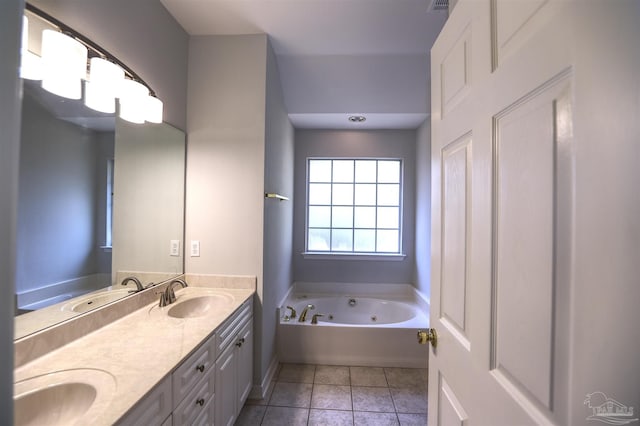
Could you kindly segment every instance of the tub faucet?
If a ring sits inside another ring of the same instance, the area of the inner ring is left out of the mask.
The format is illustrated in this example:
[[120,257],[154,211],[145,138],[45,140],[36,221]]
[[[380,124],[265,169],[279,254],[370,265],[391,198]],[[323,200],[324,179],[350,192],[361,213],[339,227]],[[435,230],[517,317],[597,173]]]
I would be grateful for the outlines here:
[[311,304],[308,304],[304,309],[301,314],[299,318],[298,322],[305,322],[308,311],[308,310],[312,309],[311,310],[315,309],[315,306]]
[[175,279],[170,282],[165,291],[165,302],[167,305],[172,303],[175,302],[176,298],[174,290],[174,284],[179,284],[183,288],[184,288],[188,286],[186,282],[184,280],[180,279]]
[[[291,311],[291,316],[290,314],[289,318],[292,319],[296,318],[297,314],[295,309],[291,306],[286,306],[286,309],[290,309]],[[286,312],[285,315],[286,317]]]
[[131,290],[130,293],[135,293],[144,290],[144,288],[142,284],[139,279],[133,276],[129,276],[129,277],[124,278],[121,283],[122,286],[126,286],[129,281],[133,281],[134,282],[136,286],[136,290]]
[[315,324],[314,325],[318,323],[318,317],[322,317],[325,315],[321,314],[314,314],[312,317],[311,324]]

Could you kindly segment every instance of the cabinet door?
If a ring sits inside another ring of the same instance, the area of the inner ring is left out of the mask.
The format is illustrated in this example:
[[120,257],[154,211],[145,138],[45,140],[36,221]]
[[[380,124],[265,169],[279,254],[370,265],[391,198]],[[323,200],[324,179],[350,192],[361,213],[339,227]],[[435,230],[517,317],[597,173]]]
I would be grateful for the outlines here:
[[216,361],[215,380],[216,397],[215,398],[215,424],[218,426],[232,426],[236,417],[237,392],[236,373],[236,351],[237,347],[234,345],[229,345],[222,353]]
[[212,371],[215,363],[215,337],[211,337],[205,342],[178,367],[173,373],[173,399],[176,405],[181,402],[187,395],[198,383],[202,379]]
[[212,403],[215,399],[214,392],[214,387],[215,377],[213,369],[209,374],[202,379],[189,393],[179,405],[173,410],[173,426],[192,426],[199,423],[195,419],[199,419],[204,412],[209,412],[208,418],[212,418],[211,414],[214,407]]
[[253,381],[253,334],[252,321],[250,320],[243,328],[239,335],[237,350],[237,390],[238,394],[237,413],[241,410],[243,405],[247,398],[251,390]]
[[209,403],[198,417],[190,426],[214,426],[214,408],[215,404],[214,401],[210,401]]

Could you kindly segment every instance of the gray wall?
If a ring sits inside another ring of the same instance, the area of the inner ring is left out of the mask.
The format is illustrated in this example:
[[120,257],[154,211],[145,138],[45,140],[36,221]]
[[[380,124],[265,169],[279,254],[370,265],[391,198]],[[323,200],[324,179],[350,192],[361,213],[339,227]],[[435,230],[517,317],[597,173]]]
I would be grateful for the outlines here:
[[162,272],[176,275],[183,272],[184,256],[171,256],[169,250],[171,240],[178,240],[183,249],[185,174],[185,133],[165,123],[139,125],[117,118],[115,137],[115,164],[112,245],[113,243],[113,279],[118,280],[118,272],[125,271]]
[[430,294],[431,252],[431,142],[431,122],[429,117],[417,130],[416,157],[416,189],[415,232],[416,236],[415,247],[415,271],[414,284],[419,291],[428,298]]
[[293,191],[293,131],[285,109],[275,56],[268,43],[266,35],[242,35],[238,36],[197,36],[191,38],[189,61],[186,221],[186,243],[197,239],[200,243],[200,257],[190,257],[187,250],[185,273],[255,275],[257,279],[257,295],[254,311],[255,344],[254,353],[254,384],[261,385],[275,352],[276,306],[291,284],[291,240],[292,204],[265,199],[264,192],[276,192],[291,196]]
[[22,106],[22,117],[18,211],[16,293],[20,293],[98,272],[98,246],[104,243],[96,240],[98,196],[105,193],[106,188],[98,188],[98,176],[105,171],[105,166],[99,167],[99,148],[100,134],[56,118],[32,98],[24,94]]
[[[107,177],[105,168],[107,160],[114,158],[114,144],[115,132],[98,132],[97,136],[98,148],[98,170],[100,170],[97,179],[98,196],[97,207],[97,220],[95,221],[96,227],[94,231],[99,245],[104,245],[106,238],[106,205],[107,201],[106,197]],[[112,255],[111,251],[101,250],[97,250],[97,273],[110,273],[112,269]]]
[[263,240],[264,206],[267,39],[265,35],[246,35],[242,36],[199,36],[191,38],[189,49],[187,176],[185,239],[188,247],[191,240],[200,241],[200,257],[190,257],[186,251],[185,272],[195,274],[255,275],[257,279],[257,297],[254,304],[254,324],[257,339],[254,349],[254,383],[260,383],[262,376],[262,346],[271,344],[257,336],[262,332],[264,311],[263,266]]
[[[387,55],[365,55],[279,56],[280,69],[285,83],[284,88],[290,113],[317,113],[347,111],[360,111],[370,113],[427,113],[429,109],[430,86],[428,77],[430,73],[427,55],[413,55],[399,54],[393,56],[392,62]],[[420,81],[420,87],[416,87],[415,81]]]
[[[416,132],[412,130],[337,131],[333,130],[296,130],[295,137],[294,239],[293,252],[294,281],[315,282],[391,283],[412,283],[414,274],[415,160]],[[399,158],[404,160],[403,196],[403,222],[402,226],[403,250],[406,255],[403,261],[335,260],[304,259],[301,254],[305,250],[306,182],[306,157],[380,157]]]
[[185,269],[188,273],[247,274],[258,276],[260,289],[262,278],[262,253],[265,116],[266,36],[262,35],[245,36],[210,36],[192,37],[190,44],[189,66],[186,219],[186,241],[200,240],[200,257],[190,257],[187,249]]
[[0,268],[2,279],[0,286],[5,296],[0,298],[0,351],[3,355],[3,361],[0,365],[0,424],[7,425],[13,424],[13,298],[7,296],[14,293],[15,269],[15,240],[18,180],[18,173],[20,118],[18,67],[18,52],[23,4],[22,0],[2,0],[0,4],[0,51],[3,55],[0,64],[0,127],[0,207]]
[[71,27],[87,36],[126,64],[148,83],[164,103],[164,120],[181,129],[186,129],[186,97],[187,73],[188,35],[162,5],[159,0],[120,0],[98,1],[72,0],[32,0],[33,4]]
[[[277,321],[276,310],[279,303],[288,290],[292,282],[292,242],[293,202],[264,199],[264,245],[263,310],[262,329],[257,338],[262,339],[261,370],[266,372],[272,359],[276,356],[275,342]],[[293,199],[294,141],[294,132],[285,107],[276,58],[273,50],[269,44],[267,54],[266,97],[265,171],[264,182],[264,192],[275,192]]]

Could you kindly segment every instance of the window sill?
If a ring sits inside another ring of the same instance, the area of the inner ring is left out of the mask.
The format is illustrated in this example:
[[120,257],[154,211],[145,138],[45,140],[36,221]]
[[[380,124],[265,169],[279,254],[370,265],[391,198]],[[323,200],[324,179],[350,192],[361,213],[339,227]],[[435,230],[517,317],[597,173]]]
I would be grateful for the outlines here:
[[304,259],[317,260],[354,260],[361,261],[359,260],[368,261],[403,261],[407,254],[400,254],[368,253],[364,254],[356,253],[339,253],[317,252],[303,252],[302,255]]

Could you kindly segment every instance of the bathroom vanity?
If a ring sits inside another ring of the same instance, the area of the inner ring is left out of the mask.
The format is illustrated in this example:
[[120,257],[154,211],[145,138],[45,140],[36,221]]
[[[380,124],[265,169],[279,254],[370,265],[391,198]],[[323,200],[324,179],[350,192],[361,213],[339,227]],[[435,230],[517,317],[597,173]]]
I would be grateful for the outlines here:
[[[164,307],[158,306],[157,300],[103,327],[16,368],[14,389],[16,425],[34,422],[42,424],[143,425],[171,425],[214,424],[233,424],[252,386],[253,296],[256,285],[231,288],[223,288],[204,284],[196,279],[193,286],[188,277],[189,287],[175,291],[177,301]],[[55,389],[57,396],[47,395],[47,389]]]

